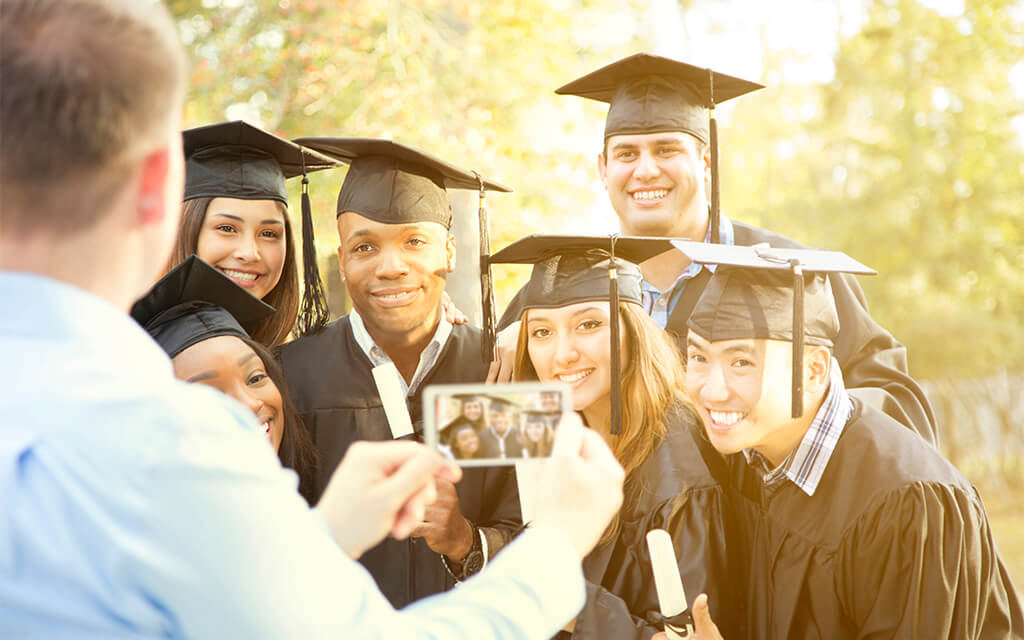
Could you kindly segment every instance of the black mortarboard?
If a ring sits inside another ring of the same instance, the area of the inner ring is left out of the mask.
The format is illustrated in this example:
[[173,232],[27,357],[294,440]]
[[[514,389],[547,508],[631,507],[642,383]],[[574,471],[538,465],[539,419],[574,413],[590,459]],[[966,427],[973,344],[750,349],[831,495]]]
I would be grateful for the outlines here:
[[234,121],[192,128],[183,132],[184,152],[186,159],[186,179],[184,200],[206,197],[223,197],[243,199],[272,199],[288,205],[286,179],[302,175],[302,220],[304,289],[297,326],[300,336],[312,332],[326,325],[329,312],[317,264],[308,189],[308,173],[338,166],[336,161],[242,121]]
[[610,301],[611,362],[613,379],[611,390],[611,434],[621,433],[621,407],[619,330],[618,301],[642,304],[641,271],[637,264],[672,249],[670,239],[626,236],[568,236],[536,234],[518,240],[491,257],[491,263],[518,263],[535,264],[530,278],[522,293],[522,309],[541,308],[555,308],[586,301]]
[[476,431],[474,423],[465,417],[460,415],[453,420],[442,427],[439,432],[439,443],[448,446],[453,440],[454,436],[467,428]]
[[147,294],[134,303],[130,315],[146,330],[171,358],[194,344],[213,337],[227,335],[249,337],[248,332],[274,312],[273,308],[250,294],[226,276],[193,254],[156,283]]
[[[450,230],[453,212],[445,189],[474,189],[479,191],[480,262],[483,314],[485,335],[484,348],[493,343],[494,325],[493,294],[489,269],[489,231],[484,203],[486,190],[510,192],[510,188],[482,178],[478,173],[462,169],[426,152],[388,140],[377,139],[309,137],[295,139],[296,143],[306,146],[351,165],[339,192],[336,213],[352,212],[378,222],[389,224],[399,224],[419,222],[435,222]],[[483,354],[486,361],[493,357],[493,348]]]
[[718,265],[689,318],[689,329],[710,342],[737,339],[767,339],[789,341],[793,343],[792,392],[792,417],[802,416],[803,350],[805,343],[832,347],[839,331],[838,314],[827,275],[831,273],[848,273],[872,275],[876,272],[841,252],[805,249],[774,249],[765,245],[751,246],[713,245],[689,241],[673,241],[674,245],[694,262]]
[[[762,88],[760,84],[660,56],[638,53],[614,62],[556,89],[556,94],[573,95],[610,103],[604,133],[605,140],[614,135],[680,131],[692,135],[711,147],[712,192],[711,197],[711,242],[719,242],[719,208],[717,123],[713,114],[716,104]],[[710,120],[705,110],[710,110]]]
[[515,411],[519,408],[519,404],[505,397],[498,395],[486,395],[487,401],[487,411],[494,410],[509,412]]

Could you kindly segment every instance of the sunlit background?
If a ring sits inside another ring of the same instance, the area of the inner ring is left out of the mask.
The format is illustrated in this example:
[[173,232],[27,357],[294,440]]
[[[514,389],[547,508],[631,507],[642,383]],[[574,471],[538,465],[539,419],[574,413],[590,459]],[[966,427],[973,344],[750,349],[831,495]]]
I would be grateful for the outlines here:
[[[556,86],[638,50],[656,53],[760,82],[768,88],[720,105],[722,199],[725,215],[777,231],[812,246],[843,250],[880,271],[878,277],[861,279],[874,317],[909,347],[911,374],[925,382],[939,417],[943,451],[980,487],[1002,552],[1019,587],[1024,577],[1024,241],[1024,2],[970,0],[654,0],[648,3],[605,0],[496,0],[486,2],[373,0],[317,1],[178,0],[169,2],[193,61],[192,90],[185,114],[187,126],[240,118],[288,137],[310,136],[385,137],[421,148],[516,189],[487,197],[493,250],[531,232],[612,232],[618,226],[596,172],[606,107],[598,103],[552,93]],[[460,265],[448,287],[461,308],[479,317],[475,193],[454,192]],[[345,313],[344,289],[336,277],[334,203],[345,169],[311,176],[322,270],[329,278],[334,312]],[[522,268],[495,268],[499,312],[526,276]]]

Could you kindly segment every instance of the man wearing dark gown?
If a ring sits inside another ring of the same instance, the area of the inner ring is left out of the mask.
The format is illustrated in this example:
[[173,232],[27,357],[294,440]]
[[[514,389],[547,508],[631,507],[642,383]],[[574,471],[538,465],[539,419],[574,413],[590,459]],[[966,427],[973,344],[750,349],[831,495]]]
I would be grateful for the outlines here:
[[[993,540],[983,505],[975,488],[928,443],[883,413],[847,392],[832,350],[840,325],[828,279],[814,272],[813,258],[802,258],[805,276],[791,275],[788,269],[735,267],[720,262],[689,319],[686,384],[705,423],[708,439],[727,459],[731,500],[739,525],[731,530],[730,555],[740,569],[730,577],[740,590],[745,627],[741,638],[1018,638],[1024,631],[1020,602]],[[803,279],[803,328],[794,322],[794,286]],[[794,335],[803,340],[794,351]]]
[[523,457],[522,445],[520,441],[518,430],[513,428],[513,405],[501,397],[494,397],[489,400],[487,427],[480,432],[481,446],[481,457],[488,458],[519,458]]
[[[316,444],[321,461],[320,492],[351,444],[359,440],[420,439],[422,434],[422,390],[426,385],[483,381],[489,364],[482,359],[482,331],[469,325],[451,325],[442,314],[441,299],[447,274],[454,269],[454,240],[449,232],[452,214],[445,187],[477,188],[477,177],[427,154],[386,140],[313,138],[298,143],[352,163],[338,197],[339,262],[354,309],[317,333],[281,346],[279,356],[297,408]],[[428,510],[426,522],[407,540],[386,539],[360,558],[395,608],[446,589],[479,569],[517,532],[521,518],[514,475],[509,468],[466,469],[458,486],[438,483],[439,500]],[[485,181],[490,189],[504,188]]]
[[[717,176],[711,172],[713,149],[706,107],[761,88],[759,84],[713,72],[713,96],[709,90],[709,70],[657,56],[636,54],[590,73],[558,89],[556,93],[577,95],[610,103],[605,129],[603,150],[597,157],[598,170],[619,221],[622,235],[675,237],[737,245],[768,243],[773,247],[801,247],[796,241],[757,227],[733,221],[710,210],[704,183],[709,179],[717,190]],[[834,350],[851,394],[897,419],[935,445],[938,441],[935,415],[921,386],[908,375],[906,348],[870,317],[862,289],[853,277],[839,274],[830,278],[841,327]],[[679,252],[670,251],[643,262],[645,310],[675,338],[683,353],[688,316],[712,271],[694,264]],[[520,317],[517,297],[503,315],[498,327],[506,327]]]

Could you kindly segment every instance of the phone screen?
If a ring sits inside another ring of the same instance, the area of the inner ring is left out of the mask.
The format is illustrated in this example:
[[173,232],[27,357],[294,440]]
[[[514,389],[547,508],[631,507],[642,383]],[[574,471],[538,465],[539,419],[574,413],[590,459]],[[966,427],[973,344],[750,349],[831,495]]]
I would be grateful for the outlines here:
[[485,466],[514,464],[518,461],[549,457],[558,425],[564,413],[572,410],[569,387],[561,383],[510,383],[506,384],[474,384],[429,386],[424,391],[424,439],[426,444],[437,450],[444,456],[463,466]]

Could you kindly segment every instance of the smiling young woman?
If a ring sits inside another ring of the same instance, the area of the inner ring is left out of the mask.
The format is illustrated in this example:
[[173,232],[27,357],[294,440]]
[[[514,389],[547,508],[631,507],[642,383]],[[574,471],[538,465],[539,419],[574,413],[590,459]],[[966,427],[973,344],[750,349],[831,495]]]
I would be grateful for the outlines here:
[[[299,266],[295,237],[289,218],[286,179],[334,166],[336,162],[284,139],[242,122],[227,122],[183,131],[186,160],[186,183],[179,231],[167,268],[168,272],[194,253],[253,295],[277,310],[252,331],[252,338],[270,349],[282,344],[293,330],[300,315]],[[310,303],[302,302],[303,311],[311,304],[326,315],[313,248],[304,246],[304,275],[307,295],[315,297]],[[306,326],[322,326],[323,317],[306,319]]]
[[664,528],[675,538],[683,583],[692,595],[707,591],[718,619],[727,619],[727,563],[724,491],[711,470],[714,450],[702,439],[700,421],[683,388],[683,368],[676,350],[641,306],[641,272],[636,263],[671,248],[667,242],[656,239],[534,235],[496,252],[491,261],[531,263],[536,266],[521,296],[523,307],[514,366],[515,380],[565,383],[571,388],[573,408],[584,416],[589,427],[601,434],[626,472],[623,507],[609,526],[596,549],[583,561],[584,575],[593,586],[571,633],[580,638],[645,638],[663,626],[651,580],[638,580],[651,569],[642,538],[649,528]]
[[245,200],[221,197],[215,198],[203,197],[184,201],[182,205],[182,218],[169,267],[173,268],[191,255],[197,255],[278,311],[252,330],[253,339],[271,348],[284,342],[295,325],[300,300],[299,281],[294,238],[286,206],[275,200]]
[[191,256],[158,282],[132,309],[132,315],[170,357],[176,378],[186,382],[207,385],[235,399],[253,413],[283,466],[293,469],[299,477],[299,492],[313,505],[317,468],[316,452],[311,439],[290,399],[281,369],[269,351],[249,337],[247,332],[273,314],[273,309],[235,284],[233,280],[195,256]]

